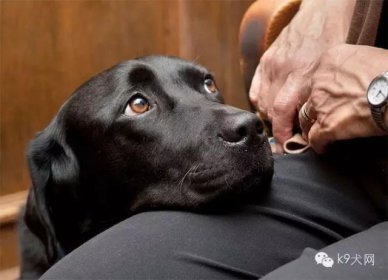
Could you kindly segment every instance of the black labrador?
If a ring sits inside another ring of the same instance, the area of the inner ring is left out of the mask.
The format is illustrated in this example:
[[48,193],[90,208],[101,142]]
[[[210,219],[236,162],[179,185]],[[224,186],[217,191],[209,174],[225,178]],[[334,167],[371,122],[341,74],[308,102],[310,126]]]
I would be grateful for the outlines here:
[[38,134],[31,144],[28,155],[32,184],[26,205],[21,214],[19,231],[21,248],[21,278],[37,278],[56,262],[74,249],[100,232],[130,216],[141,211],[156,209],[177,209],[195,211],[222,209],[229,205],[237,205],[249,197],[258,196],[269,184],[273,171],[273,163],[268,143],[263,131],[263,125],[255,114],[225,105],[212,76],[205,68],[176,58],[159,56],[150,56],[122,63],[97,75],[78,88],[61,108],[56,116],[44,131]]

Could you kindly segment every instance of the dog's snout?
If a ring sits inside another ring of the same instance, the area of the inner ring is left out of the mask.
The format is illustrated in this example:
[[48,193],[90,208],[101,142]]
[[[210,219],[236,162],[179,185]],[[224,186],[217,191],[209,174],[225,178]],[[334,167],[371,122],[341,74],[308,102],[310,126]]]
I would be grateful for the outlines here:
[[258,119],[256,115],[252,113],[244,112],[236,115],[230,116],[226,118],[224,124],[221,129],[221,137],[224,141],[232,143],[237,143],[250,142],[253,140],[262,138],[264,128],[263,124],[260,119]]

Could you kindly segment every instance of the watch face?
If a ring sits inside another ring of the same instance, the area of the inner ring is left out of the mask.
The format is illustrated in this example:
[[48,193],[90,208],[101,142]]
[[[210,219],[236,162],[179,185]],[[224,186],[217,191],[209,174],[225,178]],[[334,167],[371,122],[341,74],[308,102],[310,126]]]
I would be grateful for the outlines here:
[[388,80],[383,77],[379,77],[373,81],[372,82],[368,90],[368,95],[367,93],[369,104],[377,106],[383,104],[387,98],[388,94]]

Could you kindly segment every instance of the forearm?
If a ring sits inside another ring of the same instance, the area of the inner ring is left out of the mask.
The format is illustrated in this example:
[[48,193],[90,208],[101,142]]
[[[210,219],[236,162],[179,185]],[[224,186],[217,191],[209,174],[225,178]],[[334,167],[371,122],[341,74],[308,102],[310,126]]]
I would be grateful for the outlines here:
[[349,29],[356,1],[357,0],[304,0],[301,5],[300,10],[294,20],[301,24],[294,25],[304,28],[299,32],[302,32],[303,36],[310,36],[312,39],[323,38],[328,45],[332,45],[345,42]]
[[346,59],[343,66],[351,71],[351,69],[355,69],[352,71],[356,71],[356,74],[359,75],[361,84],[365,87],[365,91],[370,83],[376,76],[388,71],[388,50],[380,48],[365,46],[359,46],[354,53],[354,59],[351,54],[348,59]]

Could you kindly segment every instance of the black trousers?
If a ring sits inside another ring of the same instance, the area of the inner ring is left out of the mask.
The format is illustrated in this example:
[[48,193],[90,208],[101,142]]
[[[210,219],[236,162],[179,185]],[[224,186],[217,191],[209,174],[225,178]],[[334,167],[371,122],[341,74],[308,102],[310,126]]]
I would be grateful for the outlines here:
[[[157,211],[138,214],[105,231],[68,255],[43,275],[41,279],[246,279],[256,279],[267,275],[265,279],[347,279],[384,279],[388,273],[388,257],[387,250],[388,226],[382,222],[387,220],[387,182],[386,137],[353,141],[334,146],[329,154],[323,157],[310,152],[299,155],[283,155],[275,157],[275,173],[270,192],[259,203],[248,205],[239,211],[226,214],[201,214],[171,211]],[[317,265],[315,257],[318,251],[323,251],[333,262],[332,266],[321,258]],[[291,263],[276,270],[275,269],[290,262]],[[368,231],[373,225],[379,225]],[[356,263],[350,264],[357,258]]]

